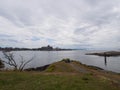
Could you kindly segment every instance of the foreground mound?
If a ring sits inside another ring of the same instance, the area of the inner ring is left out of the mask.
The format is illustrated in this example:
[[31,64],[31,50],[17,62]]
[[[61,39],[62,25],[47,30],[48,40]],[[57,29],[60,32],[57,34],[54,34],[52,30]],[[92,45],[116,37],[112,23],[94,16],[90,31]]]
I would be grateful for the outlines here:
[[93,70],[104,70],[98,67],[93,66],[89,66],[81,63],[78,61],[76,61],[68,59],[63,59],[63,60],[56,62],[53,63],[48,65],[40,66],[42,67],[32,68],[26,69],[26,71],[36,71],[51,72],[65,72],[80,73],[90,73],[92,69]]
[[72,61],[68,59],[63,59],[62,61],[56,62],[48,66],[48,69],[47,67],[45,71],[48,72],[76,72],[89,73],[89,72],[80,62],[76,61]]

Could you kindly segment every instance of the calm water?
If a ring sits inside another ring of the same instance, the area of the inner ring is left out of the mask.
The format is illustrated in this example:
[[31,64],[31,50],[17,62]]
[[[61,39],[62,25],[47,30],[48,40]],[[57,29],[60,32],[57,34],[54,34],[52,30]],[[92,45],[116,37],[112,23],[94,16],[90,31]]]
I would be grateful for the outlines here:
[[[79,50],[81,51],[77,50],[79,51],[15,51],[13,52],[18,63],[20,63],[21,59],[20,60],[20,55],[23,56],[24,60],[28,60],[32,58],[33,57],[34,57],[33,61],[29,63],[26,67],[26,68],[33,67],[37,67],[52,63],[60,60],[64,58],[70,58],[70,59],[79,61],[83,63],[84,64],[96,66],[100,67],[106,70],[114,71],[115,72],[119,72],[120,74],[120,57],[108,57],[107,60],[107,66],[105,66],[104,62],[104,58],[102,57],[89,55],[85,55],[85,53],[94,52],[101,52],[99,51],[91,51]],[[0,52],[0,58],[3,58],[2,52]],[[6,67],[8,67],[7,65]]]

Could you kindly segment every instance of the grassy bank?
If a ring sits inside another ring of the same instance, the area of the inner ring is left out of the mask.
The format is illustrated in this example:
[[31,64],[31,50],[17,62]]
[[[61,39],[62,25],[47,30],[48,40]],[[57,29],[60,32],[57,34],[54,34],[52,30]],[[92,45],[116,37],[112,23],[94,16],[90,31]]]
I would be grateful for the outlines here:
[[119,86],[115,85],[113,85],[110,80],[104,77],[101,77],[99,78],[94,75],[90,74],[71,73],[51,73],[29,72],[0,72],[0,90],[119,90]]
[[115,73],[105,71],[96,67],[93,67],[85,65],[77,61],[72,61],[68,59],[63,59],[62,61],[56,62],[51,64],[43,71],[42,72],[37,69],[37,71],[22,72],[8,71],[1,71],[0,74],[0,90],[119,90],[120,88],[120,75]]

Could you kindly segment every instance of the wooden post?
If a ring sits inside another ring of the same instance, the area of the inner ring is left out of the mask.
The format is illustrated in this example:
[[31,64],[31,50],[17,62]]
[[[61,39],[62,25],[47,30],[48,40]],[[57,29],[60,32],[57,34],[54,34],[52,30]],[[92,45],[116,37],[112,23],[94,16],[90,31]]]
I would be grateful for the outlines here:
[[105,52],[104,55],[105,66],[107,66],[107,56]]

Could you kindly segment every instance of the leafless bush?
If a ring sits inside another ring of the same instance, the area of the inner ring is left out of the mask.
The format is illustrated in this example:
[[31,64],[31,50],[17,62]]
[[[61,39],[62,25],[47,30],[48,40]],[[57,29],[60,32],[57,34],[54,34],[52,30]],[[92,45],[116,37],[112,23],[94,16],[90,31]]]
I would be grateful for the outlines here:
[[34,59],[32,57],[30,60],[26,61],[23,59],[23,56],[19,56],[21,57],[21,61],[19,66],[14,57],[14,54],[10,52],[6,52],[4,51],[2,52],[4,56],[4,58],[7,60],[3,60],[1,59],[2,62],[7,64],[15,68],[13,69],[16,70],[23,71],[24,67],[30,62]]

